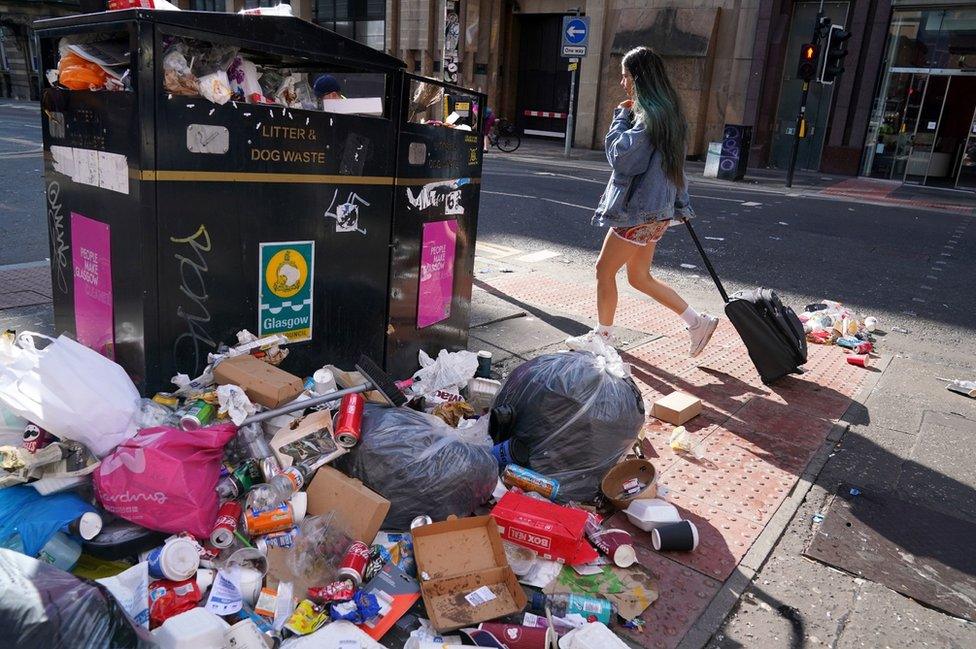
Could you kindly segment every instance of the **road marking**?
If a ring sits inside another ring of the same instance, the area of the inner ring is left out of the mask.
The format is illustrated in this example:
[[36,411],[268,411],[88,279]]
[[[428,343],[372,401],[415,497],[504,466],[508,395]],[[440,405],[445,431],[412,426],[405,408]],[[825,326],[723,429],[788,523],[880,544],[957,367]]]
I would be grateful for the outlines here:
[[35,150],[16,152],[4,153],[0,153],[0,159],[11,159],[41,156],[44,150],[40,149],[37,149]]
[[926,279],[934,280],[938,280],[939,279],[938,276],[930,275],[926,275]]
[[0,108],[8,108],[20,110],[25,110],[35,112],[40,112],[40,108],[39,104],[24,104],[4,103],[0,103]]
[[11,143],[25,145],[33,147],[37,146],[36,140],[28,140],[19,138],[7,137],[0,137],[0,141],[9,142]]
[[49,260],[45,259],[45,260],[29,262],[15,263],[3,265],[0,265],[0,271],[12,270],[27,269],[50,266]]
[[492,244],[485,242],[476,242],[476,254],[487,255],[496,259],[502,258],[522,253],[522,250],[498,244]]
[[516,262],[533,263],[543,261],[555,257],[560,256],[560,253],[545,249],[533,252],[515,259]]
[[930,286],[924,285],[920,285],[920,288],[924,290],[932,290],[934,289]]
[[[571,179],[601,185],[605,185],[606,181],[592,179],[566,174],[551,172],[544,172],[533,172],[533,175],[547,177],[557,177]],[[496,174],[499,175],[510,175],[524,177],[524,174]]]
[[945,265],[947,262],[944,260],[938,260],[934,262],[937,265]]
[[742,206],[747,207],[753,207],[760,206],[763,204],[759,202],[748,201],[750,202],[745,202],[741,203]]
[[595,207],[587,206],[541,197],[521,194],[502,192],[490,191],[482,190],[481,194],[488,194],[506,196],[544,201],[585,210],[590,211],[595,211]]
[[710,196],[695,194],[690,194],[690,197],[694,198],[710,200],[716,200],[721,201],[734,202],[740,205],[744,203],[741,200],[737,199]]

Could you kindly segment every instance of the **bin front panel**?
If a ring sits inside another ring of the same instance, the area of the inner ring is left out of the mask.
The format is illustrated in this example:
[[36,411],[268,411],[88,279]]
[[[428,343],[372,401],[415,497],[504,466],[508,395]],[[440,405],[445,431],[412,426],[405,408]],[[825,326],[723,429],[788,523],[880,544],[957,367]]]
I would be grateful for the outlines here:
[[244,104],[217,106],[205,100],[162,95],[157,111],[158,135],[156,185],[159,209],[160,321],[164,372],[198,374],[206,364],[207,357],[222,341],[233,345],[241,328],[256,334],[282,333],[294,341],[283,367],[304,376],[328,362],[349,368],[363,352],[382,363],[385,340],[390,230],[393,195],[393,126],[389,120]]
[[[155,230],[152,187],[141,181],[139,171],[147,164],[140,147],[137,92],[88,92],[45,87],[42,91],[41,121],[44,155],[44,187],[49,234],[55,332],[65,332],[121,364],[140,388],[155,365],[154,357],[148,349],[154,331],[155,309],[144,297],[155,292]],[[57,68],[57,38],[40,38],[44,69]]]
[[420,349],[434,356],[443,348],[457,350],[467,346],[474,257],[480,191],[482,154],[479,133],[412,123],[401,124],[399,143],[390,288],[390,335],[387,341],[387,368],[399,376],[416,371]]

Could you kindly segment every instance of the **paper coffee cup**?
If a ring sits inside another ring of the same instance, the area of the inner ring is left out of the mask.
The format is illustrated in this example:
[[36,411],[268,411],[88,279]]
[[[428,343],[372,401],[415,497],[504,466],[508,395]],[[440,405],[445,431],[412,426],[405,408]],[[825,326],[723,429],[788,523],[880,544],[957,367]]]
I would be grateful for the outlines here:
[[679,522],[652,529],[652,543],[655,551],[692,551],[696,549],[699,542],[699,536],[696,526],[690,521],[684,520]]
[[589,535],[590,540],[618,566],[624,568],[631,566],[636,562],[636,556],[631,535],[626,531],[618,529],[607,529]]

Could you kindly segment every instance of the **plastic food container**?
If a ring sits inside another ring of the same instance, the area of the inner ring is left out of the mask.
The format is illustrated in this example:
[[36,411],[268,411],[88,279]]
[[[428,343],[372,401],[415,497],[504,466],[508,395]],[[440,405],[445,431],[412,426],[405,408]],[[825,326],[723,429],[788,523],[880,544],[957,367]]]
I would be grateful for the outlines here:
[[197,607],[168,619],[157,629],[152,632],[154,637],[162,649],[224,649],[224,637],[229,625],[219,617],[203,608]]

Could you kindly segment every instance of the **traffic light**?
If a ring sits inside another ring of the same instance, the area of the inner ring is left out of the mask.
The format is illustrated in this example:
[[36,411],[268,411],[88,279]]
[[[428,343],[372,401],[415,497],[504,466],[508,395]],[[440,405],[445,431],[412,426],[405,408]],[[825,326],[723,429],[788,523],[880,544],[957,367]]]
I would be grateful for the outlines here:
[[833,25],[827,35],[824,66],[820,78],[820,82],[828,85],[833,83],[840,74],[844,72],[843,62],[848,53],[847,48],[847,41],[851,38],[851,34],[845,30],[843,26]]
[[801,46],[800,56],[797,71],[797,77],[808,83],[816,76],[816,72],[818,59],[818,49],[815,44],[807,43]]

